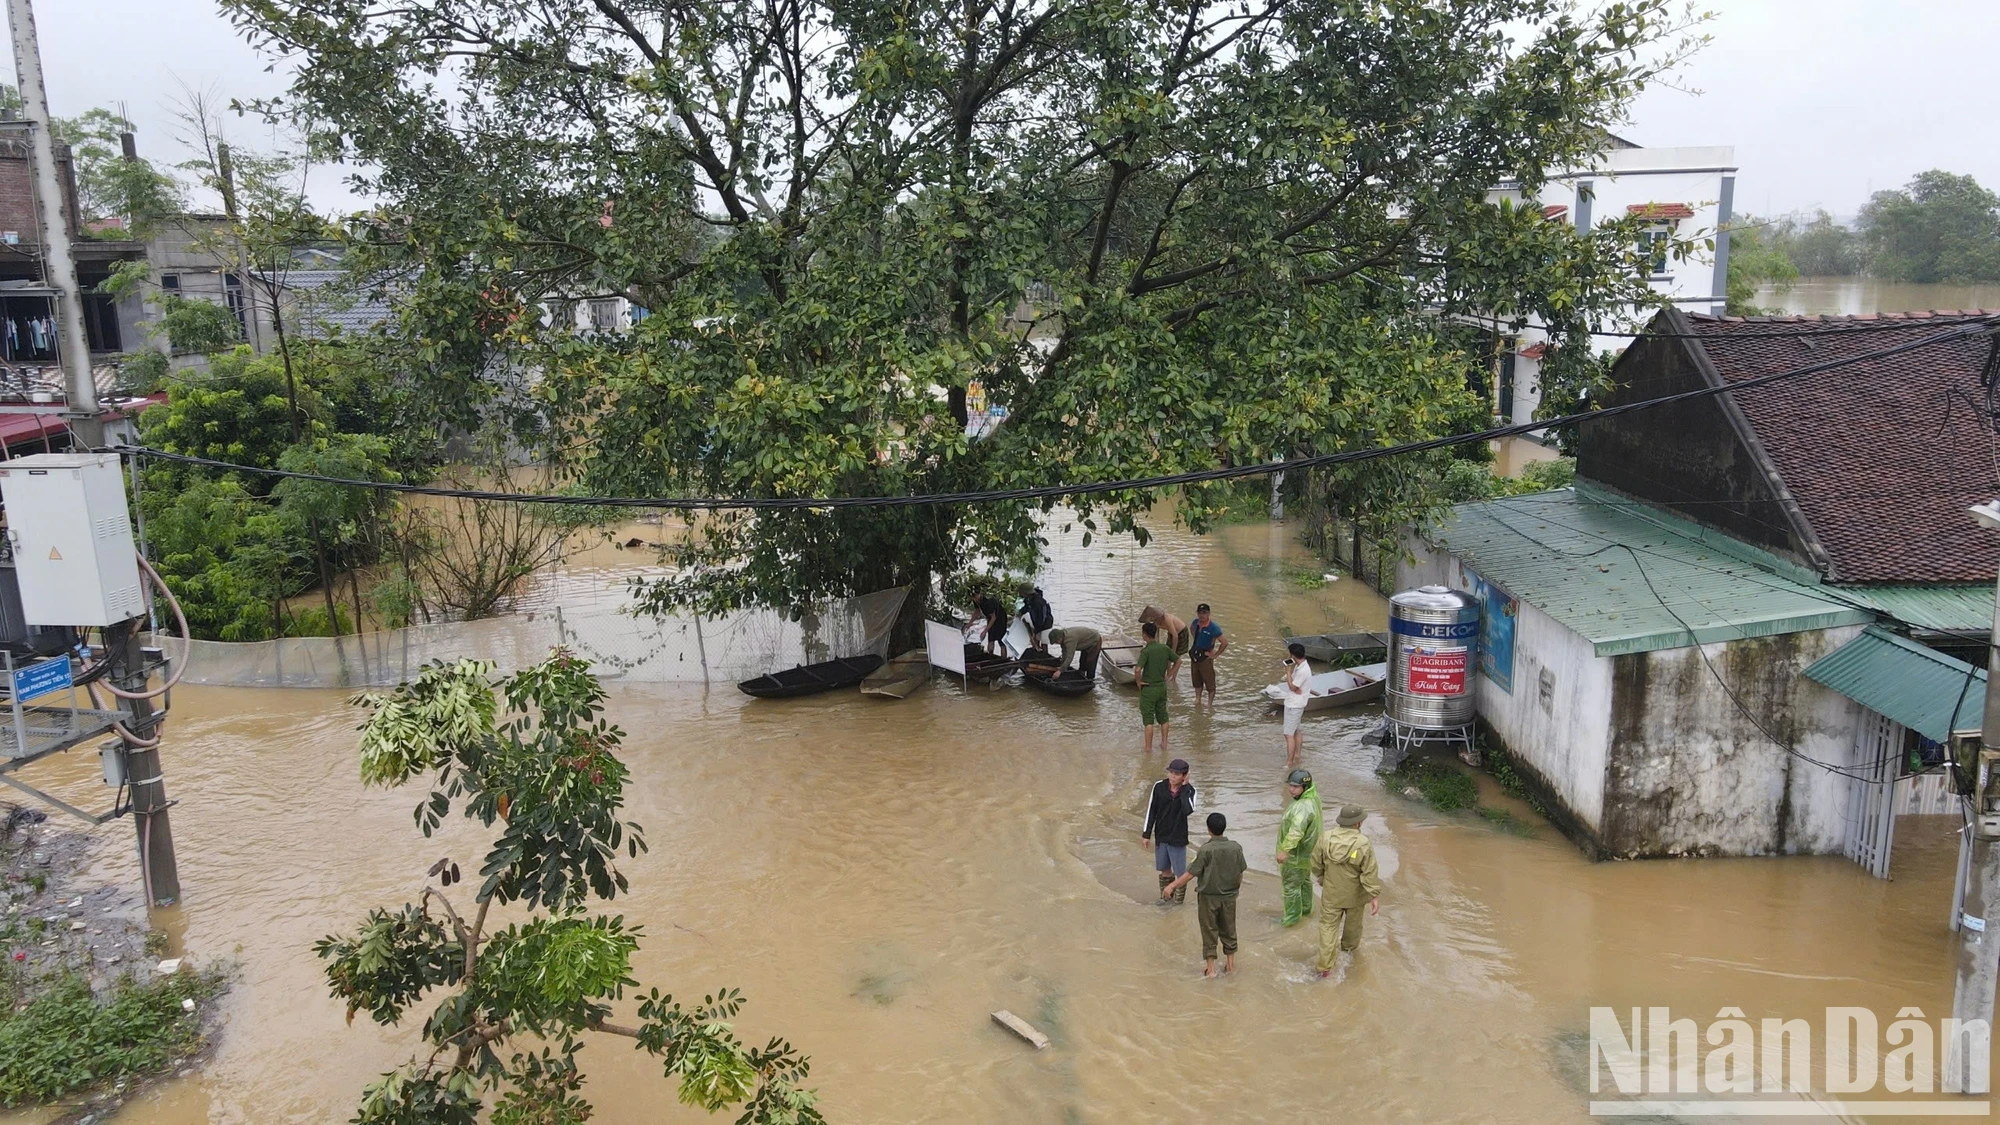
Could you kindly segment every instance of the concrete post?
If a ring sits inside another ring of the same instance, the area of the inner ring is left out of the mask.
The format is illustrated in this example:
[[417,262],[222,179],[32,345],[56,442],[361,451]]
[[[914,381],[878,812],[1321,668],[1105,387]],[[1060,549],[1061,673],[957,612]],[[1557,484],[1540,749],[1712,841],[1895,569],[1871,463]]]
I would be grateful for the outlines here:
[[[149,907],[170,905],[180,900],[180,885],[158,746],[142,746],[127,742],[123,749],[130,804],[135,823],[143,877]],[[113,664],[111,674],[122,690],[144,691],[146,679],[138,629],[135,621],[118,628],[122,633],[108,639]],[[157,724],[151,699],[125,700],[128,716],[126,727],[141,738],[157,741]]]
[[1285,509],[1282,492],[1285,474],[1282,470],[1271,475],[1270,510],[1270,519],[1274,521],[1282,521],[1285,517]]
[[[1952,1016],[1960,1021],[1982,1020],[1990,1029],[1994,1017],[1996,985],[2000,985],[2000,840],[1987,813],[1989,791],[2000,784],[1985,761],[1984,747],[2000,744],[2000,645],[2000,602],[1996,602],[1995,620],[1988,644],[1989,678],[1982,725],[1982,750],[1974,786],[1972,823],[1968,826],[1971,870],[1960,917]],[[1953,1036],[1947,1042],[1944,1089],[1979,1095],[1988,1094],[1990,1082],[1985,1059],[1975,1059],[1963,1047],[1963,1037]],[[2000,500],[1972,507],[1974,517],[1989,530],[2000,530]]]
[[56,291],[60,359],[65,375],[72,433],[83,444],[96,449],[104,443],[99,403],[91,373],[89,350],[61,177],[57,161],[31,0],[7,0],[9,23],[24,118],[28,123],[32,172],[40,219],[40,244],[46,267],[46,283]]

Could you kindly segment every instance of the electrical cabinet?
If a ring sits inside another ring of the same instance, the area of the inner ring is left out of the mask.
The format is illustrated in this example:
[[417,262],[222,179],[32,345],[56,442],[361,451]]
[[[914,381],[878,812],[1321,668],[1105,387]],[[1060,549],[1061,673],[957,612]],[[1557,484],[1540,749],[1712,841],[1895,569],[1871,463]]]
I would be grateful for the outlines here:
[[146,612],[119,458],[113,454],[36,454],[0,463],[0,501],[4,501],[8,542],[11,547],[26,623],[43,626],[104,626],[128,620]]

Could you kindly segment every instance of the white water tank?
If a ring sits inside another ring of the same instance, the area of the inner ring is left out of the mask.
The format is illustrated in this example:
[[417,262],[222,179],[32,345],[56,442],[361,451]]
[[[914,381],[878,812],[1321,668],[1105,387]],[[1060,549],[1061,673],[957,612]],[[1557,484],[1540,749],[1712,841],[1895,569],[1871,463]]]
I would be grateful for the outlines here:
[[1389,718],[1414,729],[1439,730],[1470,725],[1475,713],[1473,682],[1481,609],[1472,597],[1442,586],[1427,586],[1393,595],[1390,600],[1390,658],[1386,696]]

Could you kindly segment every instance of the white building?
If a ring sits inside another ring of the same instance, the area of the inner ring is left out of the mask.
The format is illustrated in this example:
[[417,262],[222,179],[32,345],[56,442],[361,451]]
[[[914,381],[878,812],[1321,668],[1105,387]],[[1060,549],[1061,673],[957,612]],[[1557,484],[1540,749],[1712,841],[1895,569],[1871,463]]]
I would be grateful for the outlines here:
[[[1726,300],[1728,236],[1724,226],[1731,221],[1735,175],[1734,148],[1727,146],[1644,148],[1614,137],[1611,146],[1591,168],[1552,176],[1532,200],[1516,184],[1501,184],[1489,198],[1540,207],[1547,216],[1586,231],[1608,218],[1647,217],[1646,239],[1662,241],[1649,284],[1685,312],[1722,314]],[[1508,422],[1532,422],[1543,399],[1538,375],[1548,336],[1533,322],[1516,332],[1505,323],[1497,326],[1504,337],[1494,412]],[[1665,241],[1672,238],[1694,239],[1698,250],[1687,258],[1667,253]],[[1601,350],[1617,352],[1630,340],[1606,335],[1595,340]],[[1635,331],[1653,314],[1645,309],[1619,328]],[[1701,244],[1712,237],[1713,253]]]

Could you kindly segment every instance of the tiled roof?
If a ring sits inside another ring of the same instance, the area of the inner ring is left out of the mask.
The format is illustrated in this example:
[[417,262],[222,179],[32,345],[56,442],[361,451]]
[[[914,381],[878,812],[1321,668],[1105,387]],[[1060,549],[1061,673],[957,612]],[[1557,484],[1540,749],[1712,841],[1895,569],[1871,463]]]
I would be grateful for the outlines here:
[[1607,656],[1869,623],[1875,616],[1752,561],[1762,553],[1711,529],[1585,487],[1458,505],[1429,539],[1485,579],[1543,612],[1592,643],[1596,656]]
[[[1979,375],[1992,343],[1976,334],[1887,358],[1863,360],[1820,373],[1776,382],[1733,397],[1832,564],[1829,580],[1846,583],[1992,583],[2000,564],[2000,535],[1979,528],[1965,509],[2000,493],[1994,431],[1982,415],[1987,400]],[[1724,381],[1731,383],[1949,334],[1986,313],[1973,310],[1844,317],[1686,317],[1696,340]]]
[[1568,206],[1564,204],[1553,204],[1542,207],[1542,213],[1545,218],[1552,219],[1563,217],[1568,212]]
[[1547,342],[1538,342],[1521,349],[1518,354],[1524,358],[1539,360],[1545,356],[1548,350]]
[[286,303],[295,308],[301,329],[307,336],[322,337],[338,333],[353,334],[367,331],[392,316],[392,305],[387,296],[379,296],[364,287],[358,288],[348,271],[336,269],[296,269],[285,272],[280,283],[287,290]]
[[1694,210],[1686,203],[1672,203],[1650,202],[1639,204],[1628,205],[1626,209],[1628,214],[1641,216],[1648,219],[1665,220],[1679,220],[1693,218]]

